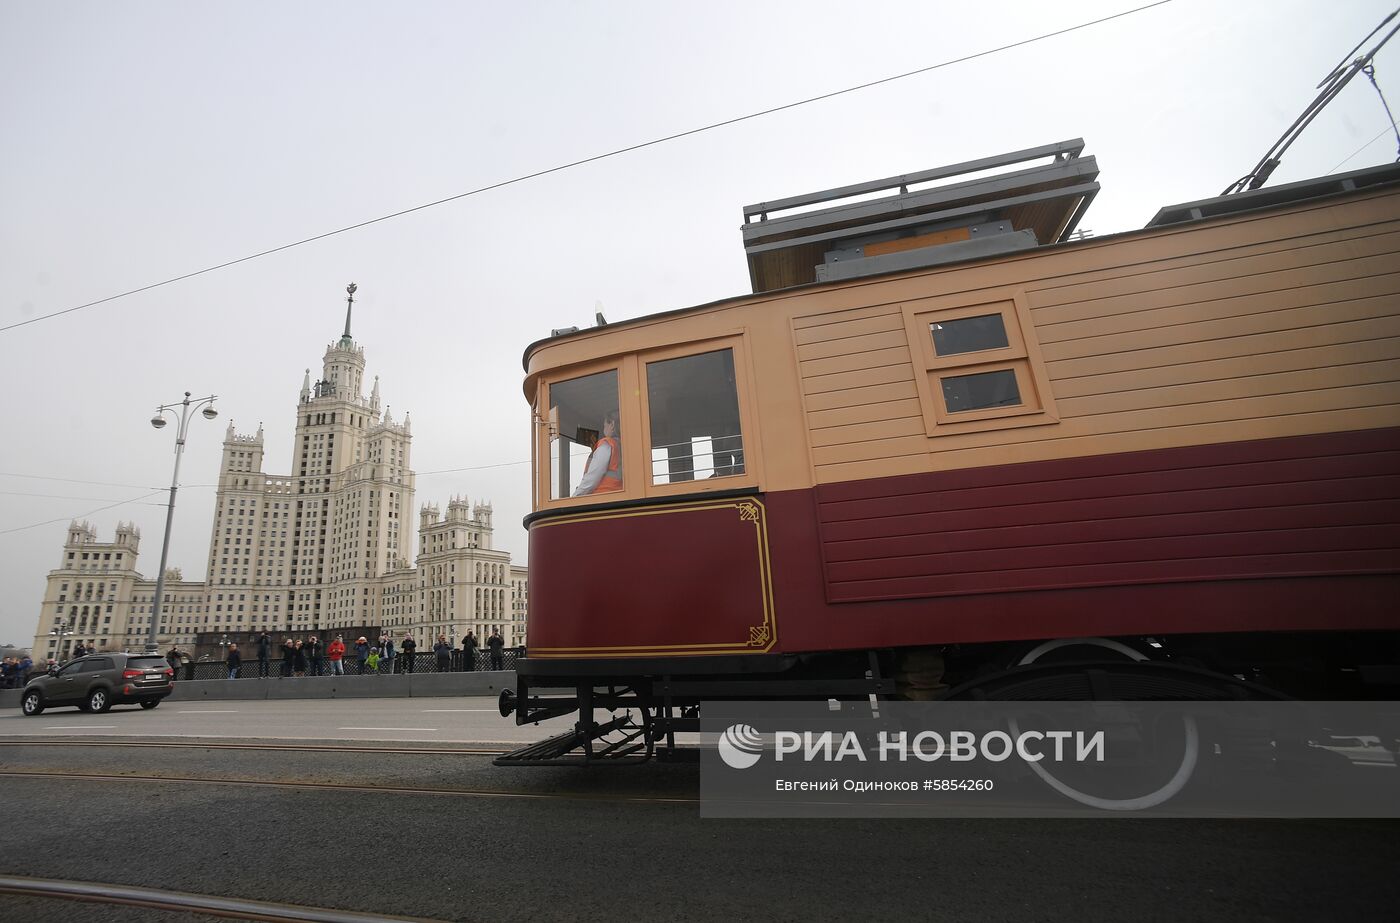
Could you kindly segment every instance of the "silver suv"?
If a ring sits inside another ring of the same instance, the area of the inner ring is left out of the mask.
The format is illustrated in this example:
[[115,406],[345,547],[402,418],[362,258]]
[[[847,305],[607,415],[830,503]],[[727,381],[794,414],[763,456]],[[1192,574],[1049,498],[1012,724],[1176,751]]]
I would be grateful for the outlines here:
[[26,716],[37,716],[50,706],[75,706],[84,711],[101,714],[115,704],[139,703],[144,710],[154,708],[173,691],[173,668],[159,655],[102,652],[70,661],[61,668],[30,679],[21,694],[21,711]]

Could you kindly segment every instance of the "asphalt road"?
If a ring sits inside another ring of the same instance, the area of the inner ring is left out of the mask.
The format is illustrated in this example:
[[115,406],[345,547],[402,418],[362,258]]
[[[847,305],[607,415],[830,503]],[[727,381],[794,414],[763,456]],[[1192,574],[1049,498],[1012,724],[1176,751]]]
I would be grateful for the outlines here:
[[[217,783],[0,777],[0,797],[10,834],[0,856],[0,874],[89,880],[445,920],[1067,919],[1258,920],[1383,919],[1400,901],[1400,824],[1393,822],[1102,820],[701,820],[696,765],[653,764],[582,770],[562,768],[497,769],[488,756],[68,746],[16,735],[15,724],[48,724],[55,712],[21,722],[0,719],[0,772],[57,770],[131,777],[157,775],[236,780]],[[247,739],[243,721],[265,726],[303,720],[322,729],[357,726],[367,702],[342,702],[346,712],[301,711],[331,702],[237,703],[240,715],[195,717],[193,724],[202,736]],[[86,905],[0,899],[0,909],[29,921],[110,919]],[[456,721],[453,743],[474,743],[502,720],[476,712],[437,712]],[[161,709],[139,715],[142,738],[163,743],[190,719]],[[411,724],[423,718],[400,699],[391,704],[406,726],[448,728],[447,722]],[[112,713],[53,724],[72,732],[83,723],[113,723]],[[365,786],[360,792],[294,784],[330,782]],[[434,789],[458,794],[383,792],[388,787]],[[250,704],[286,712],[241,712]],[[60,735],[81,740],[93,730]]]
[[200,737],[315,742],[356,741],[525,744],[567,729],[568,720],[557,720],[548,725],[517,727],[512,719],[501,718],[495,697],[447,697],[439,698],[329,699],[198,701],[168,700],[149,712],[137,706],[117,706],[98,716],[69,707],[53,708],[36,717],[23,717],[17,708],[0,713],[0,739],[89,735],[97,737]]

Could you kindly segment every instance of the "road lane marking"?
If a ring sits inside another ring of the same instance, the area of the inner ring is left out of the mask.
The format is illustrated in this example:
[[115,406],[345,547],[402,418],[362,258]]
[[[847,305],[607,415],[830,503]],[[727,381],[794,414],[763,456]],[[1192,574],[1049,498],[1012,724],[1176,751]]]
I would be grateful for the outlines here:
[[368,731],[425,732],[437,732],[438,728],[411,728],[389,727],[341,727],[337,730]]
[[182,710],[175,712],[179,714],[235,714],[239,712],[235,710]]
[[111,729],[116,729],[118,726],[45,726],[45,729],[76,730]]
[[499,709],[495,708],[481,708],[479,709],[426,709],[422,711],[425,713],[474,712],[481,712],[499,714]]

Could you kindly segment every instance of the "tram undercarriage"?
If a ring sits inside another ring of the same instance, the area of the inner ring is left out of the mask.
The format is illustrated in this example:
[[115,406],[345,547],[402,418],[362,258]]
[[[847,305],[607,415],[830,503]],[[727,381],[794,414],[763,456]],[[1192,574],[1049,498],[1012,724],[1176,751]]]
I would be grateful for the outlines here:
[[[1191,701],[1313,699],[1392,699],[1400,692],[1400,634],[1272,635],[1264,645],[1257,636],[1059,639],[1011,644],[928,647],[806,655],[699,658],[683,661],[521,661],[515,690],[502,690],[500,713],[522,725],[578,714],[571,729],[495,759],[497,766],[577,765],[634,760],[694,758],[698,751],[677,745],[676,734],[699,731],[701,700],[887,700]],[[1251,651],[1256,657],[1245,661],[1235,651]]]

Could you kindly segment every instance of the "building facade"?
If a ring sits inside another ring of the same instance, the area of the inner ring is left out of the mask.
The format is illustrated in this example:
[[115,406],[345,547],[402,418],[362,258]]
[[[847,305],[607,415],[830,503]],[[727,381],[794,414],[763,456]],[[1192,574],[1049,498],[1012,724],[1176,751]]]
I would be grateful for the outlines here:
[[[435,504],[419,510],[417,566],[412,566],[415,475],[411,467],[412,427],[407,414],[397,423],[382,402],[377,376],[366,398],[364,350],[351,337],[348,310],[344,336],[327,347],[316,382],[307,368],[296,406],[291,474],[270,474],[264,470],[264,430],[240,435],[231,421],[224,437],[205,581],[196,583],[168,576],[156,643],[192,648],[199,634],[240,640],[262,633],[324,632],[375,625],[398,636],[410,631],[421,642],[445,633],[458,643],[469,627],[485,638],[495,628],[512,645],[524,643],[524,569],[511,564],[509,553],[493,548],[490,505],[453,497],[443,518]],[[135,570],[140,537],[135,527],[120,523],[113,543],[99,543],[90,523],[71,524],[60,567],[50,573],[35,638],[34,655],[65,659],[78,640],[99,648],[140,648],[148,637],[155,582]]]

